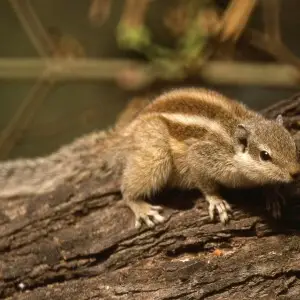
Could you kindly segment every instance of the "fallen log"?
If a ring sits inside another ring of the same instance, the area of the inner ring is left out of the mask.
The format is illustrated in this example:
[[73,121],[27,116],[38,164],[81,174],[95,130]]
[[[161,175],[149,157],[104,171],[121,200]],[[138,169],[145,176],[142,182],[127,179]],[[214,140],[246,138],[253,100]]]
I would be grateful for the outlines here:
[[[79,184],[65,183],[52,192],[31,197],[0,200],[0,297],[10,299],[133,299],[137,300],[162,299],[300,299],[300,183],[283,189],[283,194],[287,201],[282,214],[282,219],[278,221],[272,219],[266,209],[264,191],[259,190],[243,191],[224,191],[228,200],[234,207],[233,220],[226,226],[209,221],[206,204],[197,191],[164,191],[154,201],[165,204],[167,221],[152,229],[143,228],[139,230],[134,229],[133,215],[130,210],[122,205],[118,178],[113,177],[109,180],[101,181],[91,178],[87,178]],[[282,113],[287,128],[293,132],[297,141],[300,121],[300,96],[297,95],[265,109],[264,114],[272,118]]]

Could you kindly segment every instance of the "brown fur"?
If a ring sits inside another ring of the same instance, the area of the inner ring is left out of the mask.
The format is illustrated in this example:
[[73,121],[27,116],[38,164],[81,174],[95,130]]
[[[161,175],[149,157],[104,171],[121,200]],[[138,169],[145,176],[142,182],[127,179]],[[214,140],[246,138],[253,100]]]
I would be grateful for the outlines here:
[[249,110],[245,106],[230,99],[214,91],[202,89],[194,89],[190,88],[188,89],[175,90],[164,94],[159,97],[151,104],[143,110],[141,114],[155,113],[178,113],[190,115],[197,115],[204,116],[210,119],[218,120],[224,124],[226,128],[230,128],[231,126],[236,124],[236,122],[253,117],[257,117],[257,114]]
[[125,108],[119,115],[117,118],[117,121],[115,127],[117,130],[123,128],[129,124],[132,120],[134,120],[141,111],[150,103],[149,99],[142,97],[135,97],[129,101]]
[[[0,170],[0,196],[4,197],[25,194],[35,194],[48,192],[66,181],[77,183],[84,178],[97,174],[101,178],[113,172],[120,173],[122,182],[121,189],[124,200],[136,215],[136,226],[140,226],[143,220],[149,227],[164,220],[159,213],[160,207],[152,206],[144,201],[144,197],[150,197],[165,186],[174,186],[178,188],[199,188],[209,204],[209,214],[212,219],[216,210],[223,223],[227,222],[230,207],[218,193],[220,185],[231,187],[257,186],[272,183],[290,182],[294,176],[300,172],[295,143],[290,135],[280,122],[268,120],[246,107],[215,92],[199,89],[178,89],[159,96],[150,104],[138,113],[133,110],[123,116],[113,132],[97,133],[84,137],[65,147],[47,157],[33,160],[20,160],[2,163]],[[260,157],[261,151],[269,151],[272,161],[263,161]]]
[[205,135],[209,134],[208,133],[208,129],[203,128],[199,128],[199,126],[191,125],[184,125],[179,123],[173,122],[167,119],[162,116],[163,117],[160,117],[166,125],[170,136],[180,141],[184,141],[184,140],[192,138],[196,138],[200,139],[200,138],[204,139]]
[[[290,135],[283,127],[274,121],[270,121],[241,104],[227,98],[219,93],[200,89],[179,89],[164,94],[158,97],[140,113],[134,121],[120,133],[125,139],[131,139],[131,148],[124,159],[124,169],[122,185],[122,192],[125,200],[136,216],[136,226],[140,226],[143,220],[149,227],[164,220],[158,213],[158,208],[145,204],[143,197],[150,196],[166,185],[187,188],[199,188],[209,203],[209,212],[212,219],[216,209],[223,223],[228,220],[227,212],[230,208],[226,201],[219,196],[218,191],[219,185],[234,187],[254,186],[278,182],[289,182],[294,174],[300,171],[296,156],[295,144]],[[270,151],[273,161],[269,162],[262,161],[260,157],[261,151]],[[240,124],[244,129],[240,133]]]

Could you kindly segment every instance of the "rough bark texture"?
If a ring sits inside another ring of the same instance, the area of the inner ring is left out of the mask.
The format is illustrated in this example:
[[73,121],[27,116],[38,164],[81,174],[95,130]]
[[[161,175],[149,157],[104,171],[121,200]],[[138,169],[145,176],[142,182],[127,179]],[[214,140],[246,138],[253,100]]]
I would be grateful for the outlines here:
[[[234,207],[234,215],[232,221],[226,226],[209,221],[207,210],[207,205],[197,192],[187,192],[165,191],[155,200],[165,204],[166,208],[167,221],[153,229],[135,230],[132,213],[122,204],[118,181],[115,177],[112,181],[96,182],[92,179],[78,187],[65,184],[52,193],[31,199],[12,199],[0,202],[0,294],[2,298],[21,299],[136,299],[215,299],[300,299],[300,238],[298,234],[300,227],[300,183],[281,190],[287,200],[281,220],[276,222],[266,213],[264,194],[261,190],[243,191],[223,191]],[[270,117],[274,117],[279,113],[283,114],[287,127],[298,136],[297,131],[300,125],[300,97],[296,96],[271,107],[263,112]]]

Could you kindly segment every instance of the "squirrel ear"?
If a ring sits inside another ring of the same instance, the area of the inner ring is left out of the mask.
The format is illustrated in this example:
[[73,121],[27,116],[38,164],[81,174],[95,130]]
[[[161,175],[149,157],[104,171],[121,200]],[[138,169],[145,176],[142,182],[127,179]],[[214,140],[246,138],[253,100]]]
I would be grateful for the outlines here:
[[276,117],[276,121],[279,125],[283,125],[283,118],[281,114],[280,114]]
[[235,137],[239,144],[241,144],[244,148],[245,149],[247,147],[248,143],[248,138],[250,134],[250,132],[244,124],[239,124],[236,129],[235,133]]
[[250,133],[249,129],[243,124],[238,124],[236,130],[235,134],[237,138],[248,138],[248,137]]

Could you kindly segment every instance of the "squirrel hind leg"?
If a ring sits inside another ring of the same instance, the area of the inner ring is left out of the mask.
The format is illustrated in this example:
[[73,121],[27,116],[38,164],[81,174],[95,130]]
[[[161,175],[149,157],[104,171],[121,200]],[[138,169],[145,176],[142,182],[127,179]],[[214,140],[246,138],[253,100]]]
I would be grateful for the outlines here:
[[171,163],[167,154],[165,157],[163,151],[161,151],[162,157],[156,157],[151,159],[152,165],[141,163],[143,160],[138,159],[140,154],[144,159],[145,155],[151,155],[148,153],[135,153],[132,160],[128,162],[123,174],[122,183],[122,191],[123,197],[127,205],[134,213],[136,221],[135,225],[138,229],[143,221],[147,226],[152,227],[156,224],[164,221],[164,218],[158,213],[163,209],[158,206],[153,206],[141,199],[144,197],[149,197],[154,194],[154,192],[158,191],[167,183],[171,170]]
[[133,212],[135,216],[135,228],[139,229],[141,226],[143,221],[148,227],[154,227],[155,225],[156,224],[164,222],[165,218],[160,214],[160,211],[162,211],[162,207],[158,206],[154,206],[142,200],[127,200],[126,203],[130,208]]
[[141,126],[137,126],[134,134],[135,148],[126,159],[125,167],[123,172],[121,189],[124,200],[134,213],[136,221],[136,227],[140,227],[142,222],[151,228],[156,224],[164,221],[164,217],[160,215],[161,207],[153,206],[142,200],[146,197],[150,197],[154,194],[159,191],[168,183],[173,168],[172,159],[169,148],[168,133],[165,124],[158,119],[146,119],[141,122]]
[[[135,152],[131,158],[127,163],[122,178],[122,186],[121,188],[123,197],[127,205],[134,213],[136,221],[136,226],[138,229],[143,221],[147,226],[152,227],[156,224],[164,221],[164,217],[158,213],[163,209],[159,206],[153,206],[142,200],[145,197],[149,197],[166,185],[172,169],[171,157],[160,148],[160,151],[148,151],[150,152],[141,151]],[[144,163],[145,157],[148,157],[150,163]]]

